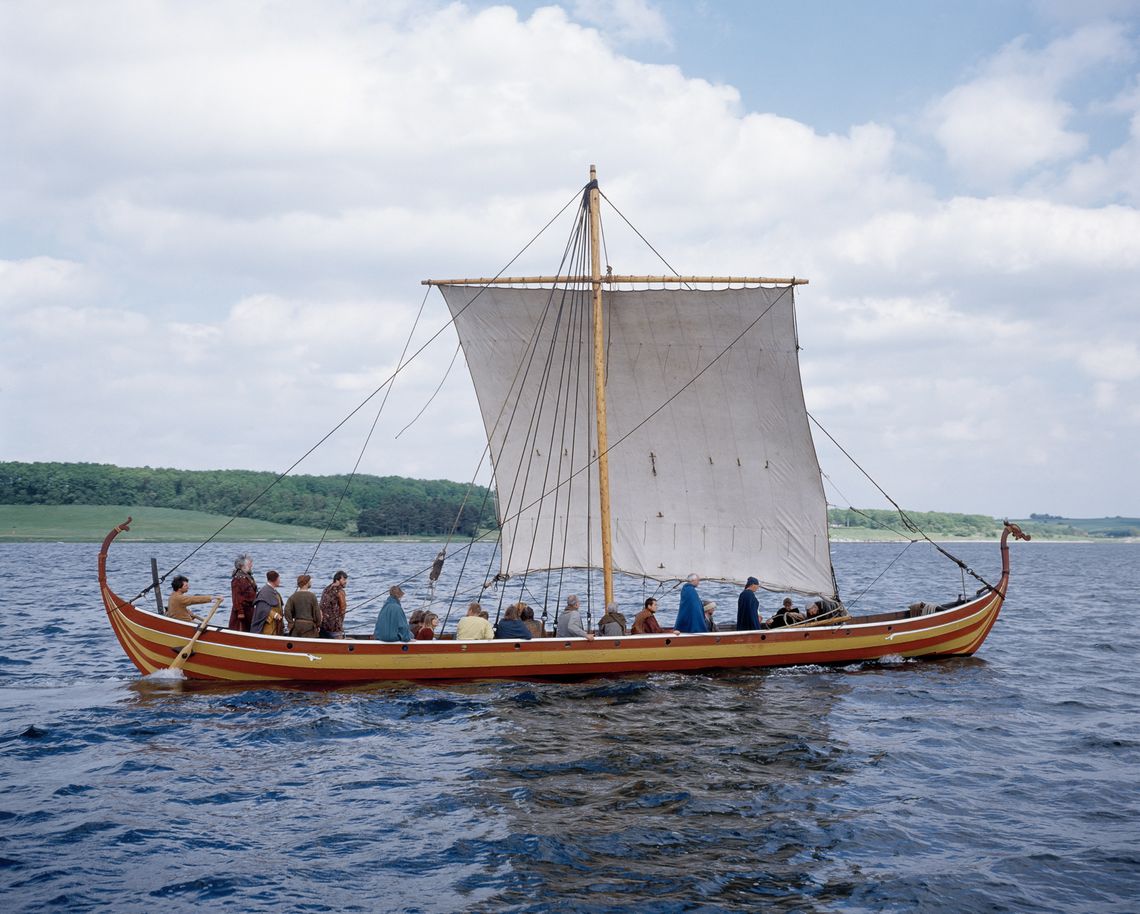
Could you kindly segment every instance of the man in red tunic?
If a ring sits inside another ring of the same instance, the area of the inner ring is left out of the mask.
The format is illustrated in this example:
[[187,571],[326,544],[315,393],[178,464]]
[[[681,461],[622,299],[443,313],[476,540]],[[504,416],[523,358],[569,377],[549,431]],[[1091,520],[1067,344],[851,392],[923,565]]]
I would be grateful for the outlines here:
[[240,631],[249,631],[258,587],[252,575],[253,559],[247,554],[243,554],[235,560],[231,581],[231,589],[232,603],[229,628]]

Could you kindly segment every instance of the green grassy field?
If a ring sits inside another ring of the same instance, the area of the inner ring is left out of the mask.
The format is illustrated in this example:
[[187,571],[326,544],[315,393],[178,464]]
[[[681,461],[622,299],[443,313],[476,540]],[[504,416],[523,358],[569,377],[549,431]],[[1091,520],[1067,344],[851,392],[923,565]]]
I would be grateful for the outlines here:
[[[851,527],[832,527],[829,531],[831,542],[905,542],[906,539],[889,530],[872,527],[849,526]],[[1057,532],[1048,525],[1013,519],[1036,541],[1065,542],[1104,542],[1121,541],[1088,535],[1065,532]],[[996,526],[992,536],[973,534],[966,536],[952,536],[937,532],[928,532],[931,539],[937,542],[972,541],[998,541],[1000,537],[1000,528]]]
[[[113,506],[0,505],[0,542],[100,542],[110,529],[130,516],[134,518],[131,531],[120,536],[122,540],[141,542],[201,542],[211,537],[229,519],[220,515],[164,508]],[[323,531],[312,527],[285,525],[245,518],[236,520],[214,539],[219,542],[316,542]],[[830,531],[832,541],[883,542],[901,540],[895,533],[880,527],[833,527]],[[1085,536],[1057,533],[1049,528],[1054,525],[1020,521],[1024,529],[1038,539],[1063,541],[1086,540]],[[395,539],[418,540],[436,540],[440,537],[349,537],[345,534],[333,532],[326,537],[327,541],[382,541]],[[955,538],[932,534],[933,539],[945,541]]]
[[[163,508],[115,506],[0,505],[0,542],[99,542],[116,525],[132,515],[134,520],[130,531],[121,535],[119,539],[140,542],[200,542],[212,536],[229,519],[219,515]],[[214,539],[219,542],[316,542],[323,531],[310,527],[292,526],[242,518],[236,520]],[[343,541],[349,539],[344,533],[330,533],[326,539]]]

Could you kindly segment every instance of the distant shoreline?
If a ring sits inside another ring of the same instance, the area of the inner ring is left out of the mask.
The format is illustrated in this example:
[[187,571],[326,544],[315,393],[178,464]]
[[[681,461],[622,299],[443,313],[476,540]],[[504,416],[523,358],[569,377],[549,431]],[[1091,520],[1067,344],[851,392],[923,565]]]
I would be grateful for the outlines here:
[[[114,505],[0,505],[0,544],[57,542],[100,543],[108,532],[131,516],[133,520],[131,530],[120,535],[120,542],[162,543],[167,542],[269,543],[313,543],[321,540],[340,543],[441,542],[448,538],[440,534],[400,534],[380,536],[353,536],[341,531],[325,531],[315,527],[288,525],[246,518],[231,519],[220,515],[178,509]],[[910,539],[891,532],[868,527],[834,526],[828,529],[832,544],[908,543]],[[1140,537],[1083,537],[1070,534],[1057,534],[1030,528],[1034,542],[1073,543],[1138,543]],[[942,544],[975,543],[996,543],[1001,535],[996,529],[992,537],[969,536],[951,537],[934,533],[929,539]],[[453,537],[453,542],[466,544],[470,536]],[[486,536],[482,542],[494,543],[494,536]]]

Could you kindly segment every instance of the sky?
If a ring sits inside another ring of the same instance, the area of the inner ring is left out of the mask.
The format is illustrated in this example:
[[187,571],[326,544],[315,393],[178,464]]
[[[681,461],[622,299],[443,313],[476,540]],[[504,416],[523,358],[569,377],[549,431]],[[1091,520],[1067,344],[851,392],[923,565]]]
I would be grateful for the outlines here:
[[[406,344],[415,351],[448,322],[442,299],[420,280],[497,274],[579,190],[596,162],[603,192],[680,273],[809,277],[797,295],[805,399],[812,415],[893,499],[909,509],[1008,515],[1140,516],[1140,17],[1140,0],[966,0],[957,4],[602,0],[513,4],[339,1],[8,3],[0,19],[0,460],[105,462],[126,466],[286,470],[390,376]],[[476,476],[484,441],[467,369],[449,329],[299,466],[297,472],[392,474],[467,481]],[[869,508],[886,502],[818,430],[814,429],[831,503]],[[654,254],[607,214],[607,244],[615,273],[662,272]],[[570,226],[545,232],[510,272],[553,272]]]

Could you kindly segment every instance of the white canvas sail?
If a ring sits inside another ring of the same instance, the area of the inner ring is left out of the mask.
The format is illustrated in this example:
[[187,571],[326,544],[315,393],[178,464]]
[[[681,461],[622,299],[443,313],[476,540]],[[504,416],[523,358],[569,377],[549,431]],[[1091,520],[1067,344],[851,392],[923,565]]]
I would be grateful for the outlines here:
[[[606,374],[614,569],[662,580],[682,578],[694,571],[707,578],[740,582],[754,574],[766,588],[832,596],[833,589],[824,494],[800,382],[792,292],[787,287],[716,290],[661,289],[605,292]],[[601,561],[592,383],[591,329],[584,295],[573,308],[565,290],[442,285],[474,382],[491,448],[501,518],[503,571],[511,575],[549,567],[598,565]]]

